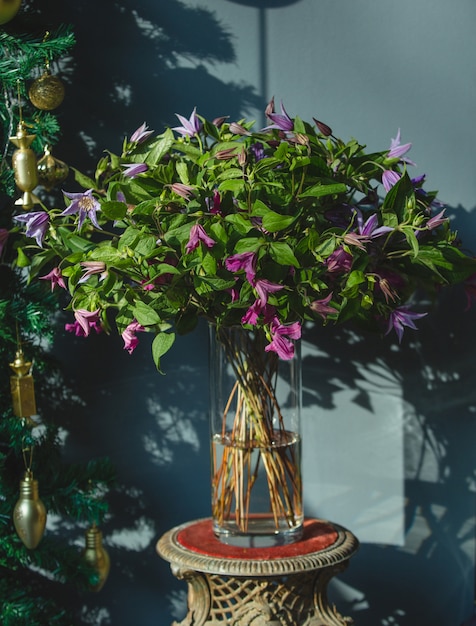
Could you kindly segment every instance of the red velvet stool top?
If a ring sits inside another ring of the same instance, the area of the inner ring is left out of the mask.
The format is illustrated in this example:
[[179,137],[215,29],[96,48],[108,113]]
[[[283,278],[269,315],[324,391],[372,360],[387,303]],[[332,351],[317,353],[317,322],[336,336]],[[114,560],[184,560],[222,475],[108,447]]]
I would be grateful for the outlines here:
[[214,534],[211,519],[204,519],[192,523],[181,528],[176,535],[176,542],[185,549],[198,554],[223,559],[239,559],[264,560],[283,559],[301,556],[322,551],[330,547],[336,542],[338,534],[334,526],[328,522],[315,519],[305,519],[302,539],[292,543],[280,546],[266,547],[237,547],[222,543]]
[[302,538],[296,542],[281,546],[265,547],[235,547],[221,542],[214,534],[211,517],[185,523],[166,532],[157,542],[157,550],[160,556],[172,563],[175,568],[213,574],[241,577],[280,576],[321,569],[345,562],[357,551],[359,544],[355,536],[348,530],[336,524],[323,520],[309,518],[305,520]]

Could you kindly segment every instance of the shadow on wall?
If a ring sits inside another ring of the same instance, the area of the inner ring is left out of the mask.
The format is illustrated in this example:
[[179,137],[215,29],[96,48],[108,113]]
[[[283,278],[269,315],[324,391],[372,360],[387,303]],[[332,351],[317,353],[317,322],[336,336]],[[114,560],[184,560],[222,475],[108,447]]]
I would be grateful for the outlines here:
[[[341,389],[351,390],[355,406],[373,411],[368,382],[372,372],[379,371],[379,380],[388,382],[377,391],[390,400],[395,392],[401,397],[403,409],[405,484],[404,544],[400,546],[364,544],[347,571],[332,587],[332,596],[342,614],[352,616],[357,623],[388,624],[395,626],[414,626],[420,624],[439,626],[459,625],[468,615],[474,596],[474,535],[476,472],[474,445],[476,438],[476,389],[474,382],[476,343],[476,303],[468,310],[466,293],[459,286],[443,292],[437,305],[427,317],[418,321],[418,331],[407,329],[400,346],[393,333],[385,338],[347,329],[313,327],[306,330],[304,340],[319,348],[319,356],[308,356],[303,363],[304,406],[314,405],[328,410],[336,408],[335,398]],[[447,210],[456,225],[471,242],[470,229],[474,229],[476,208],[469,212],[460,208]]]
[[[131,0],[98,3],[91,0],[75,3],[65,3],[58,0],[48,2],[48,15],[54,17],[56,28],[59,22],[72,25],[77,42],[72,51],[72,59],[60,74],[66,88],[65,100],[58,111],[64,138],[57,144],[56,155],[82,171],[93,168],[105,149],[120,151],[124,137],[128,136],[143,122],[156,131],[176,123],[175,113],[189,116],[195,105],[199,113],[211,118],[226,115],[238,119],[250,108],[264,109],[265,105],[252,86],[233,80],[236,59],[230,25],[222,24],[211,9],[189,6],[179,0],[169,0],[165,3],[150,1],[138,3]],[[203,63],[229,65],[229,80],[224,82],[214,77]],[[29,28],[47,29],[52,27],[37,11],[24,16]]]

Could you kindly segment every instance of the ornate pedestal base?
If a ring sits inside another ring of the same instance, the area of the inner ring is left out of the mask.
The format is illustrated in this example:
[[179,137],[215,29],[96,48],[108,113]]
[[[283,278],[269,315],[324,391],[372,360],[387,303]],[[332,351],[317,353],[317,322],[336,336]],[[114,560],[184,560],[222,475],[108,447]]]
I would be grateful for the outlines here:
[[354,535],[344,528],[326,521],[311,519],[306,520],[303,539],[293,544],[268,548],[237,548],[220,543],[214,536],[210,519],[190,522],[169,531],[162,536],[157,545],[159,555],[171,563],[172,572],[178,578],[188,582],[188,614],[181,623],[174,622],[172,626],[295,626],[349,626],[353,620],[342,616],[327,602],[327,586],[332,577],[345,569],[349,559],[358,550],[358,542]]

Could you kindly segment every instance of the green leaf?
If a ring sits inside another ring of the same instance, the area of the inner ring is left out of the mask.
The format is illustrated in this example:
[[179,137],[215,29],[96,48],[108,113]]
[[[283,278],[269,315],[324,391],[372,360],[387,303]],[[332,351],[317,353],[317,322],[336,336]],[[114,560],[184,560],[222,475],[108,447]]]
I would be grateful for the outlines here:
[[330,184],[318,184],[311,187],[300,194],[299,198],[308,197],[323,197],[336,194],[345,193],[347,189],[346,185],[343,183],[334,183]]
[[175,334],[173,333],[159,332],[155,337],[152,343],[152,354],[154,362],[158,371],[162,373],[160,365],[160,358],[164,355],[169,351],[173,344],[175,340]]
[[414,257],[418,256],[419,252],[419,243],[414,231],[411,226],[405,227],[400,227],[405,236],[407,241],[412,249],[413,255]]
[[86,252],[91,249],[95,247],[96,244],[92,243],[91,241],[71,232],[71,230],[65,227],[60,226],[58,229],[58,233],[61,237],[62,240],[65,247],[69,249],[73,252],[79,251],[80,252]]
[[233,224],[237,231],[241,234],[246,234],[253,228],[253,224],[247,218],[242,215],[238,214],[230,214],[225,217],[225,222]]
[[252,252],[256,252],[263,245],[263,241],[258,238],[242,238],[236,243],[234,253]]
[[160,319],[158,315],[154,309],[148,305],[141,301],[136,301],[135,305],[133,309],[134,316],[138,323],[144,326],[151,326],[159,323]]
[[262,224],[263,228],[269,232],[277,232],[285,229],[289,227],[298,217],[294,215],[282,215],[270,210],[262,217]]
[[[147,144],[144,148],[144,152],[147,156],[145,162],[150,166],[154,166],[161,161],[161,160],[170,149],[175,140],[174,135],[170,128],[168,129],[154,141]],[[140,148],[137,153],[141,153]]]
[[114,220],[119,220],[124,218],[127,212],[127,207],[124,203],[117,201],[104,201],[101,205],[101,211],[107,219]]
[[122,234],[119,240],[118,245],[119,249],[123,250],[126,248],[134,248],[138,240],[141,235],[140,231],[136,228],[130,225]]
[[355,298],[358,294],[360,285],[366,282],[366,276],[362,271],[358,270],[354,270],[348,275],[345,287],[342,292],[342,295],[346,298]]
[[143,234],[139,239],[134,249],[137,254],[144,256],[148,256],[156,249],[157,245],[157,240],[156,236]]
[[238,195],[243,191],[245,184],[244,180],[234,179],[224,181],[219,184],[218,189],[221,192],[227,191],[231,191],[234,195]]
[[17,252],[17,258],[16,263],[18,267],[26,267],[30,265],[30,260],[25,253],[21,247],[18,247]]
[[96,189],[96,182],[89,177],[83,174],[78,170],[72,167],[74,174],[75,181],[79,183],[84,189]]
[[183,162],[177,162],[176,165],[176,170],[178,174],[182,184],[186,185],[190,185],[190,181],[189,176],[187,164]]
[[293,250],[287,243],[283,242],[275,242],[271,243],[269,247],[270,255],[275,261],[281,265],[290,265],[296,267],[300,266],[299,262],[295,256]]
[[406,172],[386,194],[381,210],[383,218],[384,225],[396,228],[398,224],[404,222],[406,218],[407,206],[414,206],[414,189],[409,176]]
[[242,178],[243,176],[243,172],[241,169],[237,168],[230,167],[230,168],[221,173],[217,178],[217,180],[222,180],[222,181],[231,179],[235,179]]

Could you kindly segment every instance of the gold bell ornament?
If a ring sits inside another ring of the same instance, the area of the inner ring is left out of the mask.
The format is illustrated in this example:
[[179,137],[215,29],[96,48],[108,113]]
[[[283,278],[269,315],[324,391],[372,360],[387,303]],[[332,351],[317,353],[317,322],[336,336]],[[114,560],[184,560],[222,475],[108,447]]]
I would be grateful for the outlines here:
[[12,165],[14,172],[15,181],[18,188],[23,192],[23,196],[14,203],[21,206],[25,209],[29,209],[39,202],[39,199],[32,193],[38,184],[37,161],[35,153],[30,146],[35,138],[35,134],[28,134],[24,121],[20,121],[17,128],[17,134],[9,138],[12,143],[19,148],[13,153],[12,160]]
[[17,13],[21,5],[21,0],[0,0],[0,26],[10,21]]
[[51,191],[55,185],[64,181],[69,173],[69,168],[66,163],[56,158],[52,155],[50,147],[47,144],[44,149],[44,155],[38,160],[37,167],[39,184],[43,186],[47,191]]
[[31,467],[32,449],[26,449],[24,449],[23,454],[30,450],[30,462],[28,466],[25,460],[27,467],[24,477],[20,482],[20,496],[14,508],[13,515],[13,520],[16,532],[24,544],[29,549],[36,549],[43,536],[46,524],[47,515],[45,506],[39,497],[38,486],[38,481],[34,479]]
[[46,68],[42,76],[34,80],[29,89],[28,95],[31,102],[38,110],[50,111],[58,107],[63,101],[65,93],[65,89],[61,80],[56,76],[51,74],[48,59],[46,62]]
[[10,378],[11,393],[12,397],[13,411],[16,416],[25,419],[33,425],[35,421],[31,420],[31,416],[37,413],[35,397],[34,380],[31,373],[32,367],[32,362],[26,362],[21,346],[16,351],[15,360],[9,364],[14,373]]
[[99,579],[97,584],[91,587],[91,591],[97,592],[101,590],[105,583],[109,574],[110,568],[110,558],[108,553],[102,544],[102,533],[94,523],[92,526],[87,529],[85,536],[86,544],[82,554],[85,560],[96,572]]

